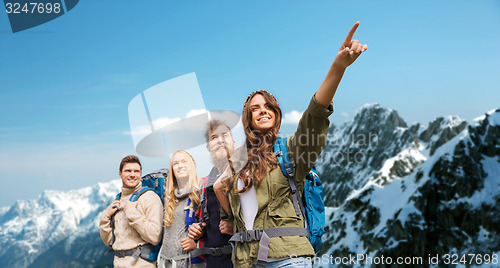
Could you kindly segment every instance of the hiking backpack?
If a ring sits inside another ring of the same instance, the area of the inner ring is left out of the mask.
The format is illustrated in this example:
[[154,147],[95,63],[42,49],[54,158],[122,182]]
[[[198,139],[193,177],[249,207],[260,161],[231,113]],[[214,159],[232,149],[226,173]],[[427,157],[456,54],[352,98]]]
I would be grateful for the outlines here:
[[[137,201],[141,195],[148,191],[153,191],[159,196],[163,207],[164,205],[164,197],[163,199],[166,184],[166,180],[168,172],[168,169],[161,169],[143,176],[141,179],[141,187],[132,194],[129,200],[133,202]],[[146,260],[151,261],[156,261],[162,244],[162,240],[161,239],[158,245],[146,244],[138,248],[129,250],[135,252],[131,255],[135,258],[140,257]],[[115,239],[114,230],[115,226],[114,221],[114,213],[111,217],[110,223],[112,230],[112,237],[108,246],[112,247],[113,244]],[[121,192],[116,196],[115,200],[119,200],[121,197]],[[105,255],[113,251],[112,248],[111,249],[106,252]]]
[[297,194],[297,186],[294,177],[292,164],[288,155],[286,145],[287,138],[278,137],[274,145],[274,150],[282,172],[288,179],[288,181],[292,190],[292,198],[297,217],[301,212],[307,229],[308,229],[310,242],[317,253],[322,243],[321,237],[325,232],[325,208],[323,196],[323,188],[315,167],[307,174],[304,184],[304,192],[300,195]]

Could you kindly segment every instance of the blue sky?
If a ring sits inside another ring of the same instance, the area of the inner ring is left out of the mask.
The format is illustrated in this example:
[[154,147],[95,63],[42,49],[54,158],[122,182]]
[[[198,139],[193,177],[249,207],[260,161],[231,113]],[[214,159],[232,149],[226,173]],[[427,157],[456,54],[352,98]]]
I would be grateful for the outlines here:
[[[396,109],[409,124],[416,122],[426,124],[438,116],[457,115],[469,121],[491,109],[499,107],[500,93],[500,53],[497,48],[500,43],[500,2],[493,1],[309,1],[141,1],[106,0],[102,1],[82,1],[72,10],[59,18],[34,28],[13,35],[5,12],[0,12],[0,149],[0,178],[4,187],[0,188],[0,206],[12,205],[17,199],[33,199],[45,189],[68,190],[116,179],[119,160],[125,155],[135,153],[129,127],[127,104],[139,93],[161,82],[195,71],[207,109],[227,109],[240,113],[242,104],[248,94],[257,89],[267,89],[275,94],[284,112],[303,111],[324,77],[342,41],[355,21],[362,22],[354,37],[369,45],[368,49],[347,71],[334,98],[335,112],[330,121],[337,124],[350,120],[357,109],[366,103],[377,102],[386,107]],[[166,166],[165,159],[144,158],[143,163],[146,172]],[[19,179],[26,182],[21,191]]]

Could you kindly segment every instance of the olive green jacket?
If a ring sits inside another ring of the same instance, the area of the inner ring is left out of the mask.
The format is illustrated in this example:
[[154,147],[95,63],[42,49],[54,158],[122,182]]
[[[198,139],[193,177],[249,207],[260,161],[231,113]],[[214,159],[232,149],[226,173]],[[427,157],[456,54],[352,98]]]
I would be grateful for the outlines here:
[[[305,177],[313,166],[325,145],[329,122],[328,118],[333,112],[332,103],[327,109],[316,103],[313,97],[307,109],[300,120],[297,130],[287,141],[287,148],[294,171],[295,178],[300,192],[303,191]],[[258,186],[254,181],[255,190],[258,202],[258,209],[255,219],[253,229],[259,229],[281,227],[304,227],[302,216],[297,216],[292,203],[290,185],[278,165],[272,172],[269,164],[268,173]],[[286,236],[282,237],[272,237],[270,240],[268,256],[269,260],[276,259],[288,258],[292,256],[314,256],[315,252],[307,238],[299,236]],[[235,232],[246,231],[242,215],[239,196],[236,191],[238,174],[235,174],[233,188],[228,193],[231,210],[227,214],[221,209],[221,219],[234,222]],[[259,241],[247,243],[238,243],[235,254],[236,260],[234,264],[238,267],[249,267],[256,263],[259,246]]]

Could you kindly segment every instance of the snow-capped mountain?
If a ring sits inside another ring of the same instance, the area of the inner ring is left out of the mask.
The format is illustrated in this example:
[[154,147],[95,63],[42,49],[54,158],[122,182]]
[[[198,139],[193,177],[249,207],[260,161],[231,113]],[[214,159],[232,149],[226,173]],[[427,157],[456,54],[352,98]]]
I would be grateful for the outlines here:
[[432,154],[440,146],[451,139],[466,127],[467,122],[457,117],[436,118],[426,129],[420,124],[415,124],[409,127],[395,110],[384,108],[377,104],[367,104],[356,113],[352,121],[344,123],[341,127],[331,126],[327,138],[327,144],[316,165],[326,185],[324,186],[326,205],[337,207],[354,191],[362,188],[369,180],[381,186],[386,184],[396,177],[402,177],[409,174]]
[[[36,262],[38,258],[47,252],[52,250],[63,241],[76,238],[80,235],[86,235],[90,232],[95,232],[99,241],[98,226],[101,212],[115,197],[121,188],[121,180],[117,180],[106,183],[100,183],[94,186],[66,192],[60,191],[44,191],[37,200],[23,201],[18,201],[0,216],[0,267],[26,267]],[[86,250],[91,250],[98,247],[102,255],[106,250],[106,246],[101,242]],[[53,264],[58,258],[65,257],[60,251],[56,254],[50,257]],[[80,246],[76,251],[70,253],[69,257],[85,252]]]
[[[500,109],[489,112],[470,124],[457,117],[439,117],[424,128],[420,123],[408,126],[396,111],[382,107],[376,103],[361,107],[352,120],[339,127],[332,125],[327,136],[327,145],[316,165],[324,185],[325,199],[330,211],[327,221],[327,231],[320,254],[343,257],[353,254],[365,254],[372,257],[383,256],[406,256],[423,257],[447,254],[499,254],[500,247]],[[0,208],[0,267],[102,267],[112,265],[112,255],[102,256],[107,249],[100,239],[98,224],[101,212],[115,197],[120,190],[121,181],[117,180],[73,191],[45,191],[37,200],[19,201],[9,208]]]
[[[358,190],[353,190],[342,205],[332,210],[328,222],[329,229],[322,252],[332,256],[346,256],[360,254],[373,258],[384,256],[389,257],[404,256],[423,257],[421,266],[429,266],[429,256],[440,256],[436,259],[442,265],[452,253],[458,256],[456,264],[466,265],[492,264],[491,259],[500,254],[500,108],[487,113],[454,137],[447,141],[453,133],[453,128],[442,128],[444,120],[440,120],[438,128],[444,129],[438,136],[430,135],[439,123],[433,122],[428,129],[419,132],[420,147],[409,148],[414,152],[404,153],[409,160],[404,163],[412,163],[423,162],[413,166],[409,173],[400,176],[396,174],[382,185],[376,176],[370,176],[366,183]],[[393,157],[382,163],[382,170],[375,174],[384,173],[387,165],[391,165]],[[447,126],[462,125],[456,120],[448,120]],[[480,259],[471,260],[471,254],[481,254]],[[485,262],[486,255],[490,259],[489,264]]]

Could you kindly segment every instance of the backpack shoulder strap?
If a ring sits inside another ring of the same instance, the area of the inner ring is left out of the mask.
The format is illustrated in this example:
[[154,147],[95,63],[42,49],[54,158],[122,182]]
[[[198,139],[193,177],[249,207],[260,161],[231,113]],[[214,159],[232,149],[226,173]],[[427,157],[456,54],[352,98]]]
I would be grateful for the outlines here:
[[202,182],[201,185],[201,195],[202,199],[205,198],[206,194],[206,189],[208,185],[208,177],[209,176],[200,178],[201,182]]
[[[111,232],[112,236],[110,241],[108,245],[109,247],[113,247],[112,246],[116,238],[114,233],[115,225],[115,217],[116,211],[114,214],[110,216],[110,222]],[[123,192],[121,192],[116,195],[115,200],[116,201],[120,200],[122,193]],[[113,250],[111,249],[107,251],[109,252],[104,253],[106,254],[105,255],[111,251]]]
[[[198,218],[200,223],[204,223],[203,222],[207,223],[209,215],[208,216],[207,201],[207,196],[206,189],[208,185],[208,176],[206,177],[201,178],[202,182],[201,187],[201,192]],[[203,228],[203,225],[200,226]]]
[[191,205],[192,201],[189,197],[185,208],[186,213],[186,217],[185,221],[186,225],[186,228],[189,228],[190,225],[196,222],[196,217],[194,211],[196,211],[197,207],[196,204],[193,204],[193,210],[189,209],[190,205]]
[[[293,205],[297,216],[301,215],[303,210],[303,206],[302,201],[298,194],[297,184],[296,184],[293,172],[293,167],[287,152],[286,144],[287,138],[278,137],[274,145],[274,150],[278,161],[280,165],[281,170],[285,177],[287,177],[291,189]],[[303,217],[303,218],[305,222],[305,217]]]
[[132,202],[136,202],[139,198],[141,196],[148,191],[153,191],[153,189],[149,187],[140,187],[139,189],[134,192],[131,196],[129,200]]
[[274,145],[274,150],[282,172],[285,177],[293,177],[293,167],[287,151],[287,138],[280,137],[278,136],[276,141]]

